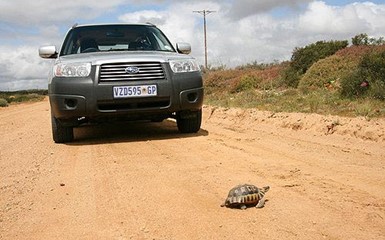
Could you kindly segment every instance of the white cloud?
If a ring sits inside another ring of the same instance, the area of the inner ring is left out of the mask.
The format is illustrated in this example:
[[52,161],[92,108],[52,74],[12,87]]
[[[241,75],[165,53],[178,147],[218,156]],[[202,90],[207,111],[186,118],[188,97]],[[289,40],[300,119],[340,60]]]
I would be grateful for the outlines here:
[[310,3],[305,13],[300,16],[298,26],[301,32],[308,35],[313,35],[310,39],[320,38],[335,39],[349,39],[355,35],[361,33],[366,33],[373,36],[383,36],[385,32],[385,26],[382,24],[385,20],[385,5],[377,5],[368,2],[360,3],[355,3],[344,6],[329,6],[321,1]]
[[14,0],[10,1],[4,0],[0,2],[0,8],[1,10],[0,21],[16,24],[23,26],[27,25],[28,26],[39,24],[44,25],[54,23],[73,23],[73,19],[77,19],[81,18],[90,20],[105,13],[109,10],[113,10],[117,6],[130,1],[120,0],[97,1],[91,0],[68,0],[62,1],[42,0],[36,1]]
[[365,30],[368,26],[365,19],[361,19],[359,15],[357,14],[357,10],[354,5],[350,5],[345,7],[334,7],[326,5],[324,2],[314,2],[309,5],[307,10],[299,19],[299,26],[304,32],[323,35],[333,35],[340,34],[345,35],[352,32],[357,31],[359,32]]
[[168,19],[169,15],[168,12],[163,11],[147,10],[143,10],[145,11],[140,11],[132,13],[128,13],[121,16],[119,16],[119,20],[123,22],[130,23],[151,23],[157,25],[164,25]]
[[[141,11],[125,14],[119,17],[119,21],[130,23],[142,23],[151,22],[161,29],[174,45],[178,42],[189,42],[192,46],[192,55],[204,58],[203,57],[203,25],[201,25],[203,17],[193,12],[194,10],[209,9],[219,9],[220,5],[214,2],[208,2],[206,3],[176,3],[171,5],[168,9],[160,11]],[[220,22],[217,15],[216,17],[214,13],[210,18],[210,23]],[[218,19],[214,21],[213,17]],[[215,34],[215,31],[211,32]]]
[[22,46],[18,47],[8,46],[0,46],[0,81],[0,89],[7,90],[12,90],[36,88],[47,88],[47,84],[48,68],[50,64],[50,61],[45,61],[39,58],[37,49],[33,47],[29,46]]
[[229,16],[234,19],[240,19],[260,13],[267,12],[274,9],[278,7],[290,7],[295,8],[299,6],[304,3],[311,2],[313,0],[293,0],[289,1],[285,0],[257,0],[259,1],[252,0],[248,0],[236,1],[234,0],[232,5],[229,11]]

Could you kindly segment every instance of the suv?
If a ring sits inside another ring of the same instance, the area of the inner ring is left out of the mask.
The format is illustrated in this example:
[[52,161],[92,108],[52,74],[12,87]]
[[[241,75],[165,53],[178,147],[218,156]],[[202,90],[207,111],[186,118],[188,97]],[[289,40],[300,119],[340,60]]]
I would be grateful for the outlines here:
[[114,121],[148,120],[159,122],[167,118],[175,118],[180,133],[193,133],[199,131],[201,125],[203,96],[203,90],[202,75],[199,67],[194,59],[187,55],[192,51],[189,43],[176,43],[176,50],[167,38],[156,26],[149,24],[101,24],[96,25],[75,25],[68,31],[59,53],[55,46],[44,46],[39,49],[39,55],[43,58],[56,59],[49,75],[48,91],[51,111],[53,140],[57,143],[71,142],[74,138],[73,128],[88,123],[96,123]]

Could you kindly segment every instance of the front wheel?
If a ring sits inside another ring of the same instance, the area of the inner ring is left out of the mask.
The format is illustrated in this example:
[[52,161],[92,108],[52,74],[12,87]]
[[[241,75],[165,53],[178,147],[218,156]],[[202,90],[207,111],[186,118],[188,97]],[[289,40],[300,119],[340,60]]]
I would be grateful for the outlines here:
[[52,129],[53,139],[55,143],[62,143],[69,142],[73,141],[74,137],[73,131],[73,127],[64,126],[59,120],[52,116],[51,115],[52,125]]
[[178,130],[182,133],[195,133],[199,131],[201,126],[202,115],[202,111],[200,108],[200,110],[188,113],[189,114],[184,113],[184,114],[179,113],[177,116],[177,122]]

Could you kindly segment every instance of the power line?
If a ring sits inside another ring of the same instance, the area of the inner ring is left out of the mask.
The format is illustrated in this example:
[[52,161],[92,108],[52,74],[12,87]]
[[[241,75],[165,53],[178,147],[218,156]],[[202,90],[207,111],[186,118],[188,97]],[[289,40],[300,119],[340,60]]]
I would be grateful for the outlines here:
[[203,15],[204,19],[204,40],[205,56],[205,69],[209,68],[208,67],[207,52],[207,39],[206,34],[207,36],[206,23],[206,15],[210,14],[211,13],[215,12],[217,11],[203,10],[201,11],[193,11],[194,13],[198,13],[202,15]]

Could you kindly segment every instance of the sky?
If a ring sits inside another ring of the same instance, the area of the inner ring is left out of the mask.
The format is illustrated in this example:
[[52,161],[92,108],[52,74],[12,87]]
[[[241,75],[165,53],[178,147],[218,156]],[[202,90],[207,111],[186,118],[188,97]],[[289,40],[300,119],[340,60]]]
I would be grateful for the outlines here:
[[290,60],[294,48],[303,47],[316,41],[349,40],[361,32],[376,38],[385,36],[385,0],[352,1],[344,0],[326,0],[322,1],[304,0],[213,0],[209,1],[197,0],[193,1],[181,0],[112,0],[105,1],[85,0],[67,0],[63,1],[53,0],[0,0],[0,91],[11,91],[25,89],[47,89],[49,70],[52,66],[52,60],[41,59],[38,55],[39,46],[55,45],[59,48],[67,31],[73,24],[106,23],[153,23],[163,31],[174,45],[178,42],[189,42],[192,47],[192,55],[200,64],[204,66],[203,16],[193,11],[209,10],[213,12],[207,16],[208,65],[214,67],[222,66],[230,68],[254,62],[267,63]]

